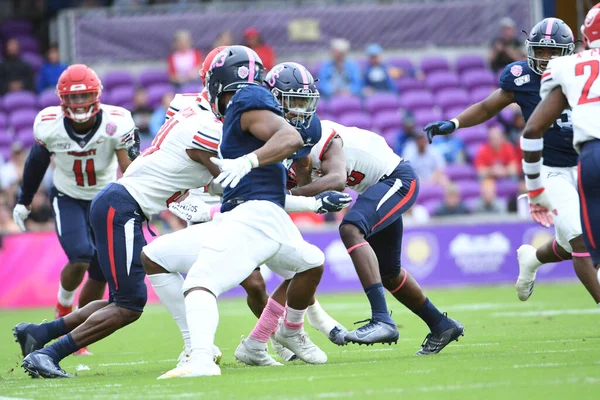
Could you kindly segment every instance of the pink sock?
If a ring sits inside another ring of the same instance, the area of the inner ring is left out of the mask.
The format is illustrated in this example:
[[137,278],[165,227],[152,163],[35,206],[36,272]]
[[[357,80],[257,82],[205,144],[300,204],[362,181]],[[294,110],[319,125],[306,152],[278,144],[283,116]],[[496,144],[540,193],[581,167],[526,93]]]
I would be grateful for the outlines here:
[[294,330],[300,329],[303,327],[304,317],[307,309],[301,310],[297,310],[290,307],[287,304],[285,310],[285,315],[283,323],[286,328]]
[[282,306],[271,298],[269,298],[267,304],[254,328],[248,337],[250,337],[262,343],[267,343],[270,337],[277,329],[279,318],[284,315],[284,307]]

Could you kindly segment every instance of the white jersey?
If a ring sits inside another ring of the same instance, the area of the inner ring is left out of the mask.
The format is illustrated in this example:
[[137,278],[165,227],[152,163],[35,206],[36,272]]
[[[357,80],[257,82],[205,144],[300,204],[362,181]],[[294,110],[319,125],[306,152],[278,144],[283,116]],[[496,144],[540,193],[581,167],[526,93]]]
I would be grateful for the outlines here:
[[574,133],[574,147],[579,150],[579,144],[589,140],[600,139],[600,124],[597,119],[600,112],[600,82],[597,78],[600,70],[600,49],[591,49],[573,55],[556,58],[549,62],[545,71],[542,76],[540,95],[543,98],[555,88],[559,86],[568,101],[572,111],[571,113]]
[[189,190],[209,185],[213,177],[207,168],[203,165],[190,159],[186,152],[187,149],[198,149],[216,154],[221,137],[222,125],[214,116],[211,111],[202,108],[202,103],[193,102],[190,106],[184,108],[172,115],[163,125],[149,148],[144,151],[128,168],[125,174],[118,182],[124,186],[140,206],[147,217],[167,209],[168,205],[182,196]]
[[168,109],[166,113],[166,119],[171,118],[174,114],[183,109],[187,107],[194,106],[198,102],[201,106],[203,108],[209,111],[211,110],[210,105],[207,100],[197,93],[183,93],[181,94],[176,94],[170,104]]
[[402,159],[388,146],[384,138],[372,132],[354,127],[348,127],[326,120],[322,120],[322,139],[311,149],[311,158],[313,170],[318,172],[321,168],[321,161],[331,142],[336,137],[341,137],[346,163],[347,174],[348,178],[346,186],[360,194],[364,192],[370,187],[379,182],[381,178],[392,173]]
[[118,163],[115,151],[126,147],[124,138],[133,132],[135,125],[130,112],[123,108],[102,104],[97,115],[100,122],[96,129],[85,136],[76,135],[70,128],[71,124],[65,124],[65,117],[60,106],[47,107],[38,113],[34,123],[34,136],[37,142],[46,147],[49,152],[53,154],[54,162],[56,166],[53,177],[54,185],[58,191],[76,199],[85,200],[92,200],[98,192],[108,184],[116,179],[116,175]]

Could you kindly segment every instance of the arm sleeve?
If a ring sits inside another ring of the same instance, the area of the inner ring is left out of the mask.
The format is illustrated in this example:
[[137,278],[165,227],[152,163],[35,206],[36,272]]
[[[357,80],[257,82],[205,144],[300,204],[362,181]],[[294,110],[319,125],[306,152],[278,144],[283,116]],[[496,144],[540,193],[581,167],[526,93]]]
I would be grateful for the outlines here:
[[24,166],[23,179],[21,185],[21,192],[18,198],[18,204],[29,205],[38,189],[44,177],[46,171],[50,163],[50,152],[43,146],[37,143],[35,143],[30,152]]

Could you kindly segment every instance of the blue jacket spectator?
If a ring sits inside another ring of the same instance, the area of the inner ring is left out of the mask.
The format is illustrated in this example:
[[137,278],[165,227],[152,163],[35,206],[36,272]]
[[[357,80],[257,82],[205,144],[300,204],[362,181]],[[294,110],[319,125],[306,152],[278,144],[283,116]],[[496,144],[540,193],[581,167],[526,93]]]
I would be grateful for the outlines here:
[[46,89],[51,88],[55,88],[62,72],[67,68],[66,64],[60,62],[59,57],[59,52],[57,46],[50,46],[46,55],[47,58],[45,63],[41,67],[38,73],[37,86],[38,92],[41,92]]
[[366,94],[374,92],[395,91],[395,86],[389,74],[387,65],[382,61],[381,56],[383,50],[380,45],[373,43],[366,47],[365,51],[369,58],[364,75],[365,89]]
[[363,84],[360,68],[356,62],[346,59],[346,55],[350,47],[349,41],[343,39],[333,39],[331,43],[332,59],[321,66],[319,77],[319,83],[318,87],[322,96],[327,97],[343,94],[361,95]]
[[463,141],[455,135],[449,135],[445,136],[442,136],[434,141],[431,146],[439,152],[445,159],[448,164],[463,163],[465,162],[465,146]]

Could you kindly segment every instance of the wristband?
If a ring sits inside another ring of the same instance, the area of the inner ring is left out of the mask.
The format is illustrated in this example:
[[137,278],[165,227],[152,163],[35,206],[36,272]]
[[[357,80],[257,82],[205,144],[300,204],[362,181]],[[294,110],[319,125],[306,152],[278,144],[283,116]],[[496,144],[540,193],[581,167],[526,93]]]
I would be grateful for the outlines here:
[[521,150],[525,152],[531,152],[542,151],[544,146],[544,142],[543,138],[535,139],[531,139],[521,136],[520,141]]
[[249,161],[252,169],[253,168],[257,168],[259,165],[259,161],[257,155],[254,153],[250,153],[245,156]]
[[449,120],[454,123],[455,127],[455,130],[459,129],[459,125],[460,126],[459,122],[457,118],[452,118],[454,119]]
[[542,157],[539,161],[531,163],[524,160],[522,160],[522,166],[524,174],[529,175],[533,175],[540,174],[541,170],[541,166],[543,165],[543,159]]
[[529,192],[536,191],[542,188],[543,188],[543,184],[542,179],[541,177],[534,178],[532,179],[525,176],[525,181],[526,187]]

